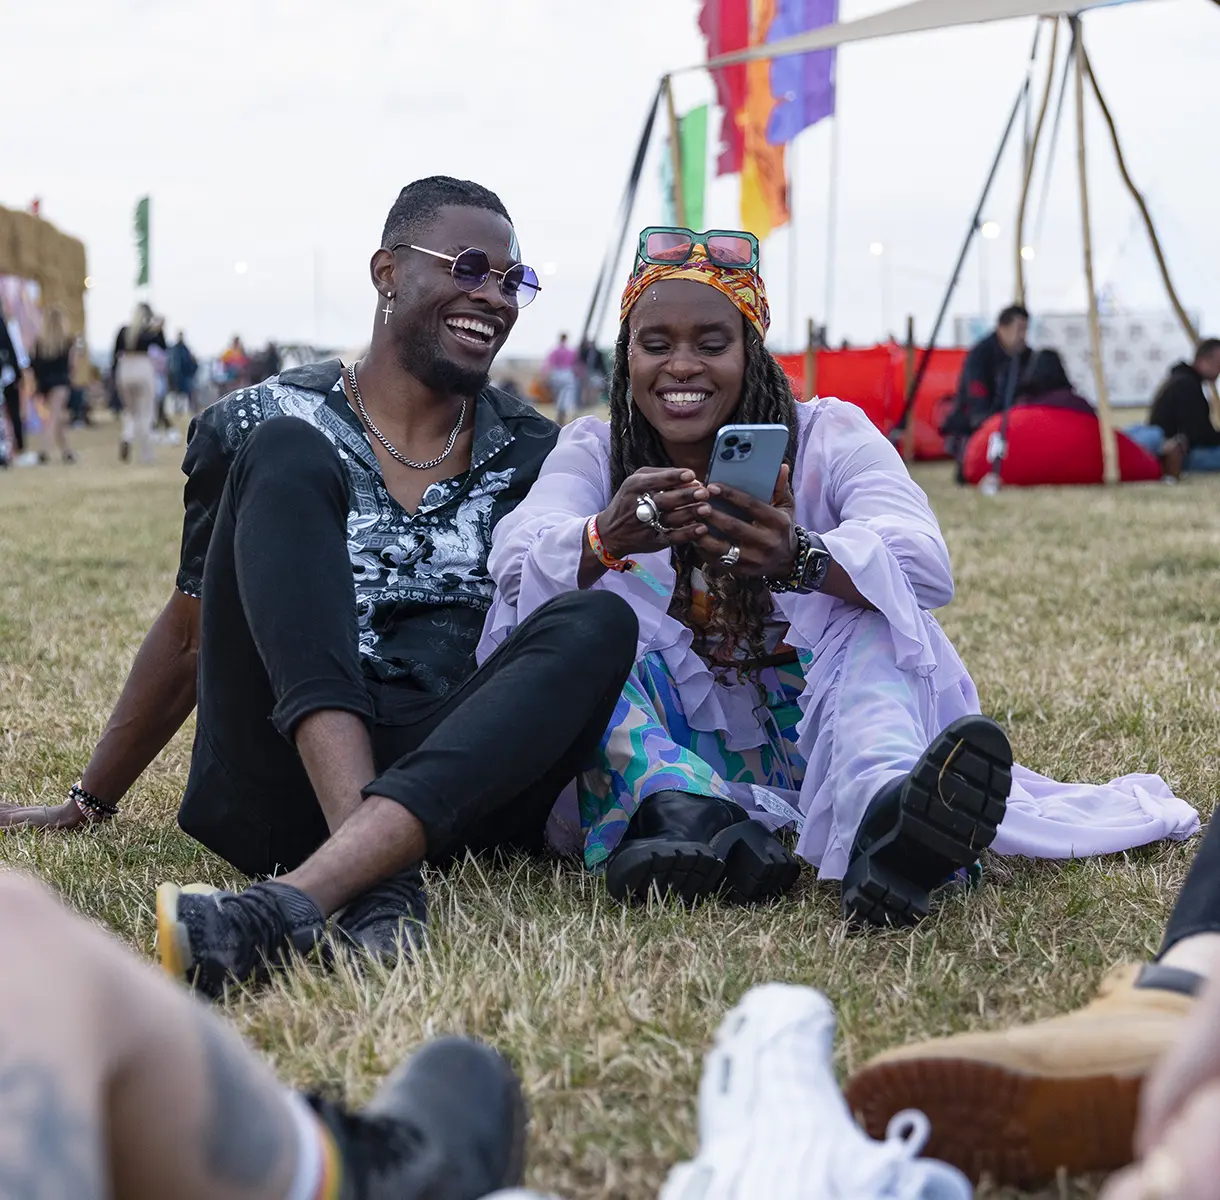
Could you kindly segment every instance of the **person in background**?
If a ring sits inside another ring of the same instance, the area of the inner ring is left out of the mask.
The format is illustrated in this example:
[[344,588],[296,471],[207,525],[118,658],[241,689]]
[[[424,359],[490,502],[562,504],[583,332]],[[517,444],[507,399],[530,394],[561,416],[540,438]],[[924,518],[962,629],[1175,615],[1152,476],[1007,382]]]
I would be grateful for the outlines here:
[[121,328],[116,338],[113,360],[113,375],[117,392],[123,406],[124,414],[119,457],[127,462],[134,441],[139,463],[146,466],[153,462],[152,431],[157,391],[156,371],[148,352],[153,347],[166,348],[162,322],[155,318],[148,303],[139,302],[129,323]]
[[64,311],[59,306],[50,306],[45,313],[42,330],[35,343],[31,364],[35,380],[36,393],[44,398],[48,415],[44,438],[48,448],[40,457],[40,461],[46,462],[51,445],[57,450],[66,465],[76,461],[67,444],[67,404],[71,383],[71,364],[74,342]]
[[222,354],[219,360],[224,390],[230,390],[246,384],[249,373],[250,360],[239,337],[235,335],[230,345]]
[[[282,366],[282,356],[275,342],[271,340],[263,353],[260,371],[262,380],[280,374]],[[258,382],[261,380],[253,380],[250,382]]]
[[1185,453],[1185,469],[1196,471],[1220,471],[1220,433],[1212,423],[1208,396],[1204,384],[1214,383],[1220,375],[1220,339],[1210,338],[1199,342],[1192,363],[1180,362],[1174,366],[1155,397],[1147,424],[1126,429],[1128,436],[1155,454],[1162,455],[1168,443],[1178,440]]
[[996,329],[971,349],[964,363],[953,408],[941,428],[948,449],[958,463],[958,482],[962,482],[961,465],[966,445],[971,436],[988,417],[1002,409],[1008,390],[1028,368],[1031,353],[1027,344],[1030,314],[1023,306],[1014,304],[999,313]]
[[169,353],[169,384],[171,392],[185,397],[188,411],[193,415],[196,411],[195,400],[197,378],[199,366],[196,358],[186,343],[184,332],[180,330],[178,336]]
[[0,413],[0,419],[6,417],[11,431],[11,444],[3,457],[4,465],[11,461],[19,462],[25,453],[24,430],[21,402],[21,378],[25,365],[14,340],[9,331],[2,307],[0,307],[0,390],[3,394],[3,409]]
[[[1074,390],[1058,352],[1046,348],[1035,353],[1019,385],[1016,399],[1009,411],[992,413],[970,438],[959,463],[963,482],[974,487],[995,476],[1004,486],[1028,486],[1101,484],[1105,474],[1100,422],[1092,404]],[[1181,475],[1184,455],[1176,440],[1166,442],[1160,458],[1119,431],[1115,434],[1119,478],[1124,482],[1149,482]],[[993,460],[993,441],[1002,437],[1003,451]]]
[[543,373],[556,405],[556,420],[561,426],[576,415],[579,398],[579,378],[577,374],[578,356],[568,343],[568,335],[561,332],[558,344],[544,360]]
[[169,377],[169,352],[164,339],[164,319],[158,316],[154,318],[154,331],[161,333],[161,344],[150,346],[149,357],[153,366],[156,383],[156,395],[154,425],[154,441],[162,440],[169,444],[177,444],[180,440],[167,407],[170,390]]
[[579,356],[582,372],[582,381],[581,408],[595,408],[605,397],[608,372],[605,356],[592,339],[585,339],[581,345]]

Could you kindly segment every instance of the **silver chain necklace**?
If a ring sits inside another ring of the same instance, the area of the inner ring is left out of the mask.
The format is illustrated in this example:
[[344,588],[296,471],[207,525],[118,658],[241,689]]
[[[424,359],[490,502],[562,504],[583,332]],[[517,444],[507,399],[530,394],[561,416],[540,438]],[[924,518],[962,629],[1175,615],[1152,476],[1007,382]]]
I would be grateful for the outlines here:
[[450,434],[445,449],[439,456],[424,462],[414,461],[400,452],[378,428],[369,415],[362,399],[358,386],[355,365],[348,366],[348,377],[359,413],[370,430],[388,452],[398,461],[408,467],[419,470],[429,470],[441,464],[453,451],[457,438],[463,427],[468,401],[464,398],[457,422]]

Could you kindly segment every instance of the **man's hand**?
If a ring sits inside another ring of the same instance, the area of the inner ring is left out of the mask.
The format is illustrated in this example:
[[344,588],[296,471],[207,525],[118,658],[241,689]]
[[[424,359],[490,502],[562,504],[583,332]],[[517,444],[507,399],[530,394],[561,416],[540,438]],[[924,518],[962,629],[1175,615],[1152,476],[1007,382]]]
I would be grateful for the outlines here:
[[99,818],[85,817],[74,801],[70,800],[58,806],[36,805],[0,805],[0,829],[27,827],[32,828],[71,830],[94,824]]

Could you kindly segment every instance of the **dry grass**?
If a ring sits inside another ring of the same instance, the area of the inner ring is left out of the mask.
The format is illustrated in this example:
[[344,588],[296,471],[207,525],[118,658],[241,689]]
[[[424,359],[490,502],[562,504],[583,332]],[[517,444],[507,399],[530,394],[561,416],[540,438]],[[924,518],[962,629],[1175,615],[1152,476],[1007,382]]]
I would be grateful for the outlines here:
[[[1158,845],[1126,856],[1064,864],[991,859],[981,895],[950,900],[917,932],[846,938],[837,920],[835,892],[806,879],[796,895],[776,909],[625,912],[607,901],[599,882],[561,865],[471,862],[446,878],[432,877],[433,935],[427,957],[413,965],[360,978],[301,970],[261,993],[233,999],[229,1016],[292,1083],[332,1089],[360,1102],[402,1053],[434,1031],[462,1031],[487,1037],[509,1052],[522,1069],[534,1109],[531,1181],[574,1197],[642,1197],[654,1194],[668,1165],[693,1148],[695,1091],[701,1054],[721,1014],[754,981],[803,981],[824,989],[840,1009],[842,1069],[899,1040],[1050,1014],[1086,999],[1108,965],[1152,950],[1193,850]],[[959,596],[943,620],[978,682],[985,708],[1007,724],[1021,762],[1052,775],[1098,781],[1126,771],[1162,771],[1179,792],[1210,812],[1218,783],[1220,480],[1193,479],[1183,486],[1006,493],[990,503],[953,487],[943,466],[918,470],[946,529],[956,564]],[[82,466],[0,474],[0,786],[7,800],[55,802],[81,769],[145,629],[172,587],[180,518],[179,452],[165,448],[155,469],[119,468],[109,425],[76,440],[84,446]],[[9,834],[0,839],[0,862],[37,873],[144,953],[152,951],[152,893],[161,878],[237,883],[226,867],[179,833],[173,819],[191,744],[184,731],[128,798],[122,822],[85,837]],[[1048,1196],[1092,1196],[1089,1181],[1062,1182]]]

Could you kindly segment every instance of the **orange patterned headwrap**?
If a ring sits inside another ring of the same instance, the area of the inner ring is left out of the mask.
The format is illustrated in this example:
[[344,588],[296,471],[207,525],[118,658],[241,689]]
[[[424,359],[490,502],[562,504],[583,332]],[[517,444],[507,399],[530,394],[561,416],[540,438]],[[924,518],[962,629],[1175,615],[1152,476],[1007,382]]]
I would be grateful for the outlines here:
[[690,258],[680,265],[642,263],[629,280],[621,301],[620,320],[625,321],[636,303],[649,287],[663,280],[674,279],[688,279],[711,286],[727,297],[742,313],[764,340],[770,323],[770,310],[763,282],[756,268],[729,268],[714,264],[707,257],[703,247],[696,245]]

